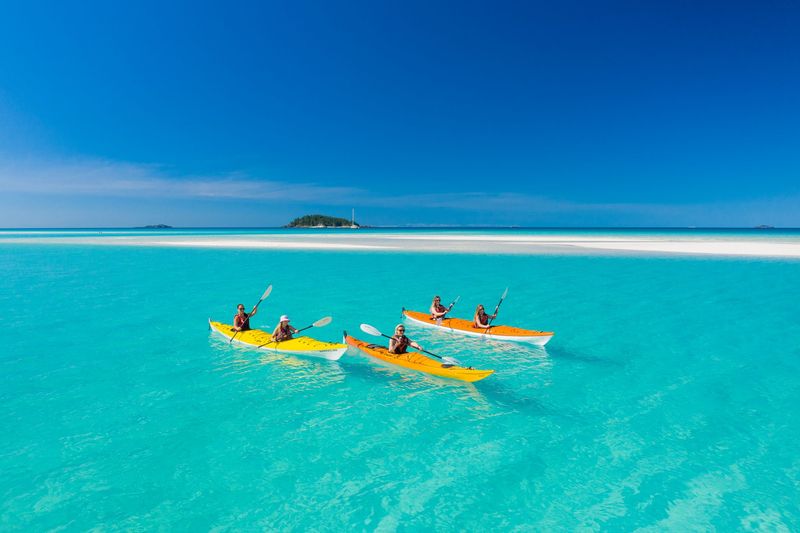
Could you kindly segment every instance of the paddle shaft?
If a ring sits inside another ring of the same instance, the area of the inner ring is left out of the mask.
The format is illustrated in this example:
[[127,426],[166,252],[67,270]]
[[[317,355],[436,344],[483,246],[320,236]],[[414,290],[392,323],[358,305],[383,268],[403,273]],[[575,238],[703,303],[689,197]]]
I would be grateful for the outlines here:
[[504,299],[507,294],[507,290],[506,290],[496,306],[493,315],[489,320],[488,325],[484,333],[484,334],[488,332],[491,327],[491,325],[498,312],[501,305],[503,303]]

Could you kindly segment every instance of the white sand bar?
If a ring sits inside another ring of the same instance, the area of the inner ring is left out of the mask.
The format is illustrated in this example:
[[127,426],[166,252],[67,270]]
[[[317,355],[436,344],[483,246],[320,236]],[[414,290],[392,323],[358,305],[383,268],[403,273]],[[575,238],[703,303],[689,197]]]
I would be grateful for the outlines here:
[[800,238],[789,237],[771,238],[759,237],[749,239],[743,236],[729,238],[709,236],[650,236],[582,235],[578,232],[570,235],[537,235],[533,233],[509,234],[475,233],[461,234],[439,233],[383,233],[363,231],[355,231],[341,234],[322,233],[318,234],[308,233],[201,235],[116,235],[87,237],[82,235],[73,237],[33,236],[5,238],[0,233],[0,244],[50,244],[222,248],[294,250],[332,250],[465,253],[496,254],[520,254],[525,255],[578,253],[677,254],[760,257],[800,258]]

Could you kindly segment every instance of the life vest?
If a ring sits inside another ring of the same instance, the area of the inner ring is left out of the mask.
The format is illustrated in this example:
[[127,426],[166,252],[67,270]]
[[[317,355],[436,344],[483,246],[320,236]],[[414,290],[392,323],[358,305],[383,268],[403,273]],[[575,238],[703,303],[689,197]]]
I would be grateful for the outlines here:
[[410,340],[404,335],[396,335],[391,338],[395,341],[394,351],[390,352],[396,354],[402,354],[406,353]]
[[233,322],[235,327],[239,328],[243,331],[251,329],[250,328],[249,320],[249,316],[246,312],[243,319],[238,313],[234,317]]
[[[446,312],[447,308],[440,303],[440,304],[432,306],[434,310],[438,313]],[[438,318],[432,313],[431,314],[431,319],[434,320]]]
[[476,314],[476,317],[473,324],[473,328],[484,328],[487,327],[478,324],[488,324],[489,320],[489,315],[484,312]]
[[286,327],[280,326],[278,332],[276,336],[276,340],[279,341],[290,340],[292,337],[292,333],[291,328],[287,323]]

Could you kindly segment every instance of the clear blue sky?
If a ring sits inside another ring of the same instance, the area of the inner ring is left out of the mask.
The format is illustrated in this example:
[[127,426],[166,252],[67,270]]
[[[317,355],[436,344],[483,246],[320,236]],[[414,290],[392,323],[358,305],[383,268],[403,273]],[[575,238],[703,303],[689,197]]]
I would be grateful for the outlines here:
[[800,227],[800,4],[793,2],[672,2],[218,2],[151,2],[3,3],[0,18],[0,227],[125,226],[153,223],[201,226],[277,226],[298,215],[314,211],[348,217],[352,206],[363,224],[494,224],[588,226],[748,226],[762,223]]

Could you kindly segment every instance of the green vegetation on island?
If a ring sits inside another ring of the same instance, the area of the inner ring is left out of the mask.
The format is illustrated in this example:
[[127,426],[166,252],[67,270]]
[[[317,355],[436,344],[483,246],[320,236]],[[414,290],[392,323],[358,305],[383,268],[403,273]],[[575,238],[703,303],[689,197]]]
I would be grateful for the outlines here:
[[354,221],[339,217],[335,217],[317,214],[310,215],[307,215],[296,218],[284,227],[291,228],[317,228],[340,227],[360,227],[359,224]]
[[172,229],[172,226],[164,224],[156,224],[154,225],[147,225],[137,229]]

